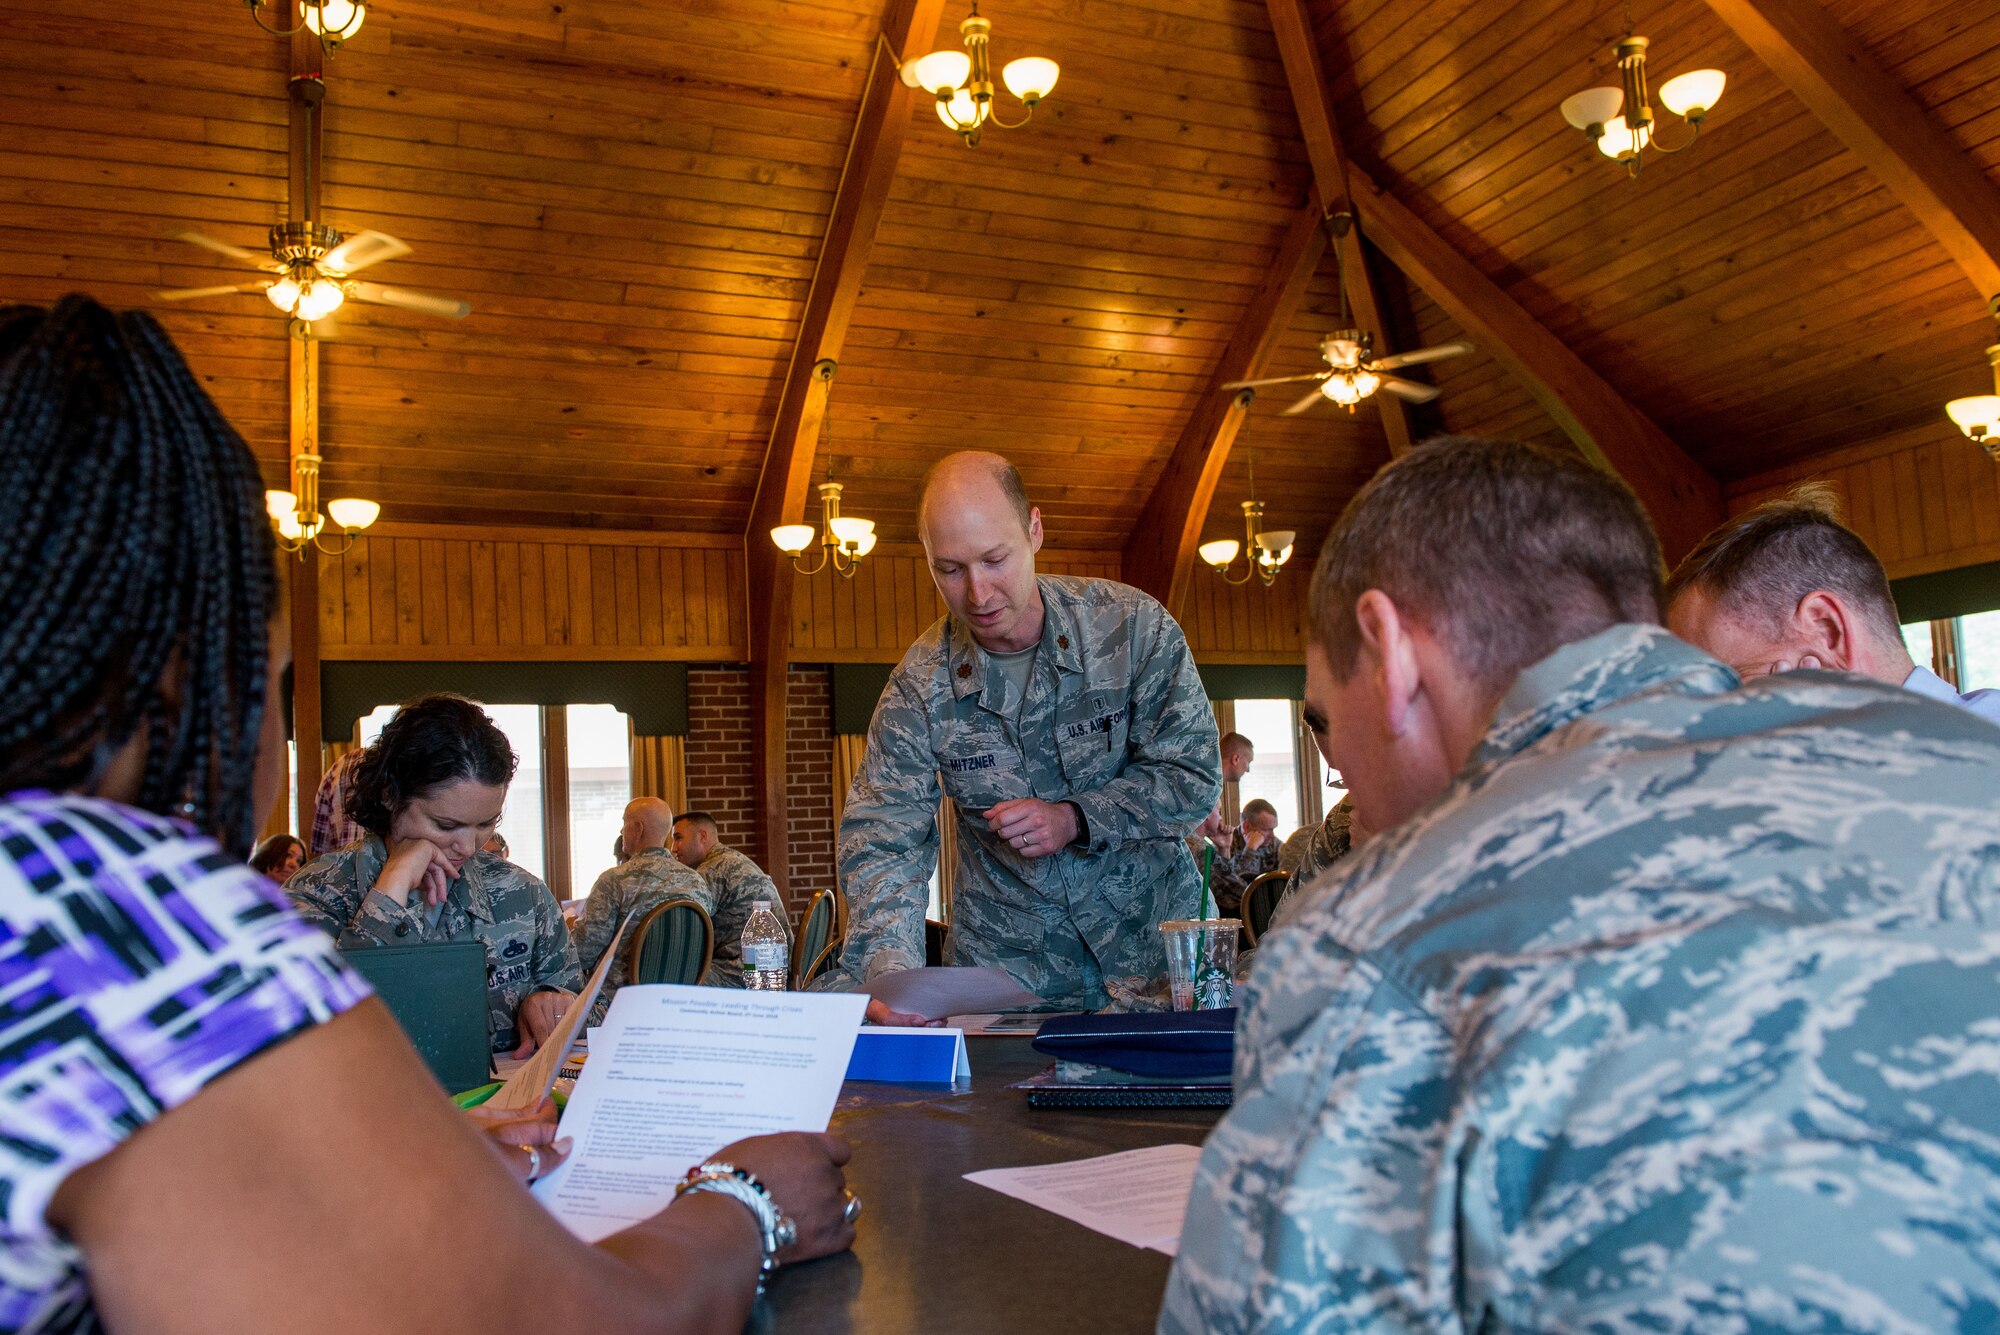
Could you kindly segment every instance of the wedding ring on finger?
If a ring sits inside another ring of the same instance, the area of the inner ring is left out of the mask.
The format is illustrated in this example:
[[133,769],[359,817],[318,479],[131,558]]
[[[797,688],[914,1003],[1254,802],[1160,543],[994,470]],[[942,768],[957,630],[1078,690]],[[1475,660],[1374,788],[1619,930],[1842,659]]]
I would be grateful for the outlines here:
[[538,1179],[541,1173],[541,1157],[537,1146],[523,1144],[518,1146],[529,1154],[529,1169],[527,1181],[531,1183]]
[[844,1222],[851,1224],[857,1220],[861,1212],[862,1206],[860,1198],[850,1191],[843,1191],[844,1201],[842,1216]]

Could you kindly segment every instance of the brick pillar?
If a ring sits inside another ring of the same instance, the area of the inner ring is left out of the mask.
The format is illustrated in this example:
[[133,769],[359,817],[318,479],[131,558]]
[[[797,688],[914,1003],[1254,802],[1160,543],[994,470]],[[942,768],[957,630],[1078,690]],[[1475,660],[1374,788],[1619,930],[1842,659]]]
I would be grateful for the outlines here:
[[688,808],[713,814],[723,843],[741,850],[754,851],[758,831],[751,777],[751,727],[748,671],[740,667],[691,667],[688,676],[689,732],[686,742]]
[[790,812],[788,843],[795,913],[801,912],[813,892],[833,886],[835,880],[833,810],[833,747],[830,673],[825,667],[792,668],[788,680],[786,751],[788,760],[787,790]]

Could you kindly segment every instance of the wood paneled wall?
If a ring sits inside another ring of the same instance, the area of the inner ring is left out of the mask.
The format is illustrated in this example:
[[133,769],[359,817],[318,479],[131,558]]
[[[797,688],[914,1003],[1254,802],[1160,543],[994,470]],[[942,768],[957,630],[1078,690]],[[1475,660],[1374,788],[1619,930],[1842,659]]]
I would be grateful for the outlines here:
[[[713,536],[383,523],[339,558],[319,556],[320,654],[326,660],[657,660],[740,663],[746,656],[742,554],[735,542]],[[796,576],[791,657],[796,662],[893,662],[944,610],[918,548],[883,544],[851,579]],[[1199,658],[1211,662],[1297,662],[1308,568],[1294,565],[1268,590],[1254,583],[1233,589],[1201,570],[1182,623]],[[1109,553],[1044,551],[1038,564],[1045,573],[1117,578],[1117,560]]]
[[1801,464],[1746,478],[1727,488],[1729,512],[1739,513],[1805,479],[1824,479],[1840,491],[1846,521],[1877,552],[1892,579],[2000,560],[2000,467],[1947,422],[1919,427]]
[[655,535],[385,525],[338,558],[321,557],[319,577],[321,656],[327,659],[649,659],[734,662],[745,656],[741,551],[727,539],[685,534],[664,541]]

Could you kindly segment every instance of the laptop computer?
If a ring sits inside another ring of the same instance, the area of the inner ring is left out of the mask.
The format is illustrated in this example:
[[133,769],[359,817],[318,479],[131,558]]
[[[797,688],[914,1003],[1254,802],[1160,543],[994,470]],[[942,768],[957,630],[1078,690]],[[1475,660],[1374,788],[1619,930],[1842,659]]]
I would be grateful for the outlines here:
[[347,962],[369,982],[396,1018],[415,1049],[448,1093],[461,1092],[488,1083],[490,1066],[485,949],[477,940],[410,946],[387,946],[341,951]]

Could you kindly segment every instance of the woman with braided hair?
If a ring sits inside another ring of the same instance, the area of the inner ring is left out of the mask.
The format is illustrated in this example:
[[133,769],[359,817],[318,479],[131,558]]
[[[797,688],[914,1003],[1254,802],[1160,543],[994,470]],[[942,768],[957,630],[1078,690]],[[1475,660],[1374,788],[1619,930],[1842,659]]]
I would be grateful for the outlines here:
[[667,1210],[591,1248],[571,1237],[518,1184],[563,1153],[546,1118],[491,1126],[487,1144],[441,1094],[384,1007],[274,884],[244,863],[257,816],[271,807],[285,758],[277,685],[288,654],[257,465],[152,320],[71,296],[53,309],[0,308],[0,774],[0,1163],[0,1330],[541,1331],[550,1315],[514,1287],[530,1274],[564,1295],[564,1318],[598,1330],[739,1331],[764,1266],[845,1248],[854,1236],[842,1198],[846,1143],[833,1136],[764,1136],[728,1147]]

